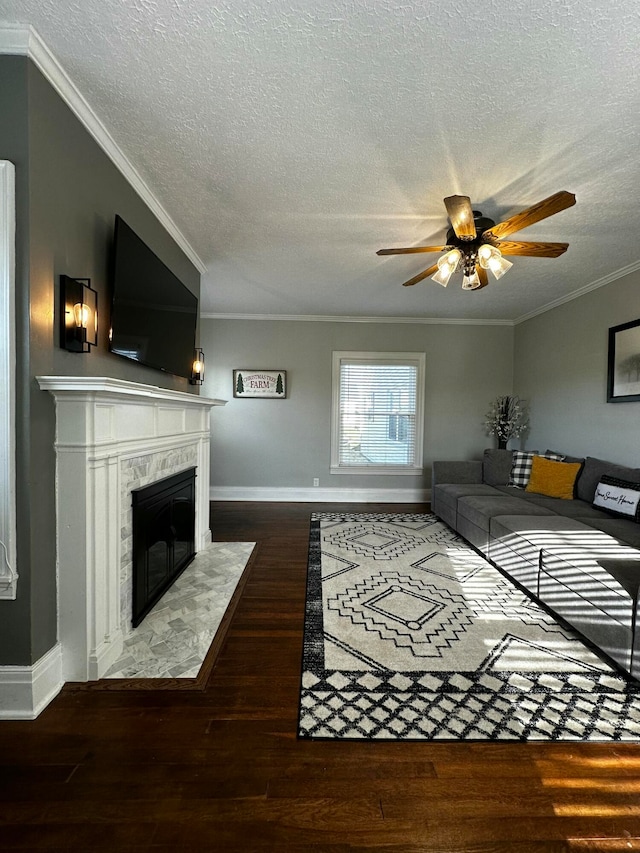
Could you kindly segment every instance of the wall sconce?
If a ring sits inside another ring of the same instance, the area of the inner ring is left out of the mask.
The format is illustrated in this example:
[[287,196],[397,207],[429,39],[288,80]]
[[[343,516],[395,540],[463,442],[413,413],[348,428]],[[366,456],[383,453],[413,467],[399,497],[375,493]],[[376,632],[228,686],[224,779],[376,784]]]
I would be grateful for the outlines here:
[[61,347],[71,352],[89,352],[91,347],[97,345],[97,292],[90,287],[90,279],[75,279],[61,274],[60,281],[61,329]]
[[205,367],[204,358],[204,351],[200,348],[196,348],[192,368],[192,372],[190,380],[190,384],[197,385],[201,385],[204,380],[204,371]]

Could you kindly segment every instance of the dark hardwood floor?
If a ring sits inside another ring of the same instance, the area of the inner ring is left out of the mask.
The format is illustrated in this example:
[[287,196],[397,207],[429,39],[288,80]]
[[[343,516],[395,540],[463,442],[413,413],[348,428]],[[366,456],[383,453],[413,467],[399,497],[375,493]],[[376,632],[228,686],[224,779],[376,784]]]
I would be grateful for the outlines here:
[[395,743],[305,742],[296,739],[309,516],[312,510],[389,511],[425,511],[424,506],[221,503],[212,505],[212,527],[215,540],[259,542],[245,589],[210,677],[203,690],[90,690],[67,687],[35,722],[0,722],[0,850],[109,851],[113,853],[177,851],[314,851],[318,853],[452,851],[616,851],[640,849],[640,745]]

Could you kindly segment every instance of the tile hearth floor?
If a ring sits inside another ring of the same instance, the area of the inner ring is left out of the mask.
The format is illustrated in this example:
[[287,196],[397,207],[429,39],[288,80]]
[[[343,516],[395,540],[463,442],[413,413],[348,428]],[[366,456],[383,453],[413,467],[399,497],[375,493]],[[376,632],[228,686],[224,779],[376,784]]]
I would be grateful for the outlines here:
[[191,678],[196,677],[244,569],[256,543],[232,543],[222,542],[212,544],[198,554],[184,572],[139,625],[125,639],[123,653],[103,677],[110,678]]

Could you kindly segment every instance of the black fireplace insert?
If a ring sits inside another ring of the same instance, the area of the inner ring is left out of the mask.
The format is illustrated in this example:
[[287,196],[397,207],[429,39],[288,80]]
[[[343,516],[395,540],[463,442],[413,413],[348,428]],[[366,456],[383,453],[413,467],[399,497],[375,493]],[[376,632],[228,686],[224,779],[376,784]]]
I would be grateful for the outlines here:
[[146,487],[132,491],[133,523],[133,593],[132,626],[136,627],[155,604],[195,557],[195,468],[190,468],[173,476],[157,481]]

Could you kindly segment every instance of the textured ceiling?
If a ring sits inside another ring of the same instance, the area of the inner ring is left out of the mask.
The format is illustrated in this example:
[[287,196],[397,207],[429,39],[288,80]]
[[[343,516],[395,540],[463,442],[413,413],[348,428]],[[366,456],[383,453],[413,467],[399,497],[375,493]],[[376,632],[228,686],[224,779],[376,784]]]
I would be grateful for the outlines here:
[[[640,229],[638,131],[640,120],[640,5],[637,0],[515,0],[452,0],[448,3],[412,0],[232,0],[0,0],[0,20],[33,25],[206,265],[201,309],[213,313],[517,319],[640,262]],[[575,192],[578,205],[533,226],[511,239],[569,241],[569,251],[559,259],[516,258],[509,274],[480,292],[462,292],[458,274],[445,289],[428,280],[408,289],[400,284],[436,259],[431,255],[378,258],[377,248],[442,243],[447,226],[442,197],[456,193],[470,195],[474,207],[497,221],[559,190]]]

